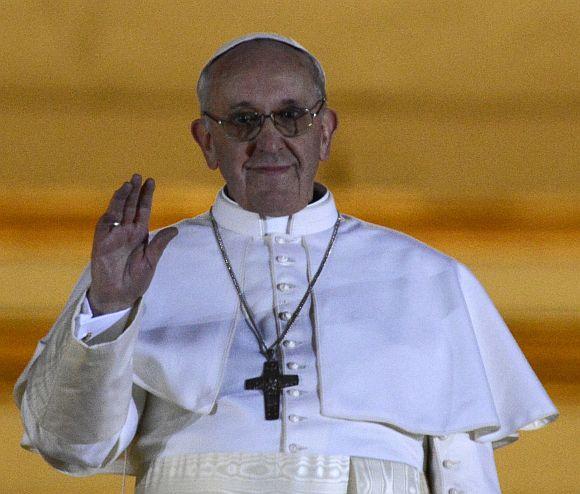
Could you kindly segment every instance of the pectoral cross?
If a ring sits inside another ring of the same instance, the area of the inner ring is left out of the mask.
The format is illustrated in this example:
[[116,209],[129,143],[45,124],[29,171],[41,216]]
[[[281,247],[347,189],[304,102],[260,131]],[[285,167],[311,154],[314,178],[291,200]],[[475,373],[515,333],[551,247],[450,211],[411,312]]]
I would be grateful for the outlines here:
[[265,416],[265,420],[276,420],[279,418],[280,398],[281,390],[286,387],[297,385],[299,381],[298,375],[285,375],[280,373],[279,364],[277,360],[271,360],[264,363],[262,376],[248,379],[245,382],[245,390],[258,389],[262,389],[264,394]]

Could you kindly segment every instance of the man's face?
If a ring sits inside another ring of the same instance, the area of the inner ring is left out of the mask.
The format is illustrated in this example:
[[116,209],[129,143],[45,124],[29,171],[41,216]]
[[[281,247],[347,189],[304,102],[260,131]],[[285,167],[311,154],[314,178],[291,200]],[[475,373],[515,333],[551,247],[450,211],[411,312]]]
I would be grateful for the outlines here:
[[[332,134],[336,127],[336,116],[332,110],[324,108],[314,120],[312,125],[306,133],[295,137],[285,137],[275,128],[271,119],[266,119],[261,131],[255,139],[247,142],[239,142],[227,136],[221,126],[207,117],[205,122],[200,119],[193,122],[192,131],[205,156],[209,167],[213,169],[218,168],[226,181],[228,192],[237,203],[245,209],[269,216],[280,216],[292,214],[306,206],[312,198],[314,181],[319,161],[328,157]],[[216,117],[227,118],[231,113],[247,110],[267,114],[292,106],[313,109],[320,98],[308,69],[306,57],[292,48],[275,43],[246,43],[235,48],[216,61],[213,69],[209,108],[204,109]]]

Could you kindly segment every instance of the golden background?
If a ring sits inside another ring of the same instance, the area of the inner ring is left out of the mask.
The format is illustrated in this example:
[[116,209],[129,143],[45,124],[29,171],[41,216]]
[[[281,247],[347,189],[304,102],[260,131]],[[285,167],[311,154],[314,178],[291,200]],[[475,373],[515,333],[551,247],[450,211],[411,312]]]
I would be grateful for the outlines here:
[[52,470],[40,458],[18,448],[21,425],[10,395],[12,385],[41,337],[56,318],[90,254],[93,227],[114,189],[135,171],[158,181],[151,227],[156,228],[206,210],[222,182],[218,174],[208,170],[189,133],[189,122],[199,113],[194,88],[200,68],[221,43],[249,31],[275,31],[295,38],[316,54],[327,72],[329,101],[341,117],[331,159],[323,164],[318,178],[334,190],[339,210],[407,232],[467,264],[483,282],[563,416],[555,423],[537,432],[525,433],[518,443],[496,451],[501,483],[505,493],[570,493],[579,491],[580,365],[580,331],[578,265],[580,254],[579,158],[580,98],[578,43],[580,5],[577,0],[402,1],[243,2],[136,2],[102,1],[13,1],[0,3],[0,101],[2,165],[0,169],[0,425],[6,445],[0,450],[0,493],[120,492],[121,477],[103,476],[77,480]]

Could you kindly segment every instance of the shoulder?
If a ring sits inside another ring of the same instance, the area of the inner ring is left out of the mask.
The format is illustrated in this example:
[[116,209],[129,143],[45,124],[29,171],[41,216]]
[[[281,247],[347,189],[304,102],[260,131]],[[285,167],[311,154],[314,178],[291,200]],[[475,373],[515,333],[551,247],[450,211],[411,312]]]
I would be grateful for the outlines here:
[[409,268],[416,272],[421,271],[428,273],[439,272],[443,270],[454,269],[461,264],[451,256],[405,233],[384,226],[371,223],[349,215],[342,215],[344,219],[342,237],[344,247],[358,256],[371,257],[378,261],[390,260],[389,265],[395,263],[401,268]]
[[213,241],[213,237],[210,235],[212,231],[208,211],[197,216],[190,218],[185,218],[172,224],[166,225],[157,229],[150,231],[149,235],[149,239],[153,238],[160,230],[170,227],[174,227],[178,229],[178,235],[171,241],[169,245],[174,247],[182,245],[182,246],[189,245],[190,249],[193,241],[194,245],[200,242],[207,242],[208,239]]

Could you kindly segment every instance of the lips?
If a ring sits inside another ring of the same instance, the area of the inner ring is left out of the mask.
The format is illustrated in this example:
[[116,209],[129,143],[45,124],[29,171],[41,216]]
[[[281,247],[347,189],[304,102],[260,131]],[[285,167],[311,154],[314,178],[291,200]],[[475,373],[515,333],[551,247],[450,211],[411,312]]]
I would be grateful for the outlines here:
[[248,169],[257,173],[272,174],[278,174],[283,173],[287,171],[291,168],[291,165],[287,165],[283,166],[278,165],[276,166],[255,166]]

